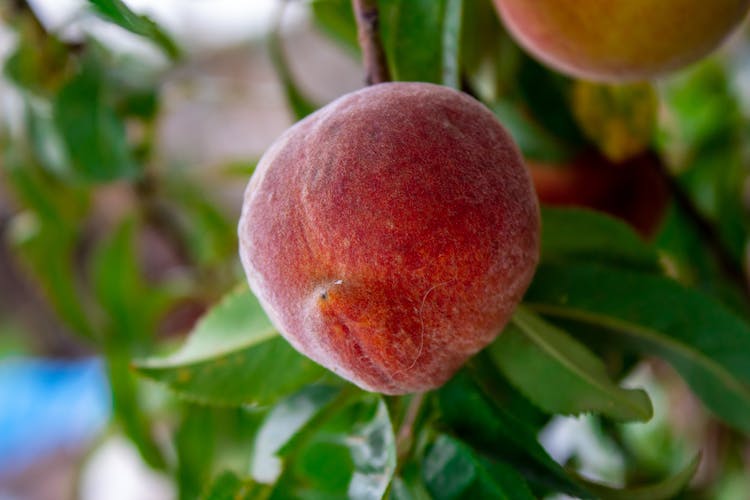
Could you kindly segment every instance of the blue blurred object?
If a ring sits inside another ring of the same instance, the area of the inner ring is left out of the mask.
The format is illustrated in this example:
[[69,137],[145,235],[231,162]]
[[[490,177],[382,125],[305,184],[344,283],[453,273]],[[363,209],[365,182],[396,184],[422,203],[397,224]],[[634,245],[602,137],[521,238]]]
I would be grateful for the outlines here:
[[0,361],[0,475],[20,469],[40,458],[56,451],[80,448],[96,436],[108,422],[111,412],[110,390],[103,364],[99,359],[90,358],[82,360],[52,360],[33,358],[11,358]]

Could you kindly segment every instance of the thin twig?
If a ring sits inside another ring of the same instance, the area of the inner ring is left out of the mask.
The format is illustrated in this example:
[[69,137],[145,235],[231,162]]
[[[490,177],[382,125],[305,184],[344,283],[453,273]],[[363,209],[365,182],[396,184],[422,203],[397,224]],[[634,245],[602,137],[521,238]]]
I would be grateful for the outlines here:
[[408,405],[407,410],[396,437],[396,443],[398,462],[400,464],[404,462],[410,451],[412,446],[414,425],[419,414],[425,397],[424,393],[416,393],[412,398]]
[[358,36],[359,44],[362,50],[363,58],[366,74],[366,83],[370,85],[391,81],[385,53],[379,33],[379,16],[377,0],[351,0],[358,28]]

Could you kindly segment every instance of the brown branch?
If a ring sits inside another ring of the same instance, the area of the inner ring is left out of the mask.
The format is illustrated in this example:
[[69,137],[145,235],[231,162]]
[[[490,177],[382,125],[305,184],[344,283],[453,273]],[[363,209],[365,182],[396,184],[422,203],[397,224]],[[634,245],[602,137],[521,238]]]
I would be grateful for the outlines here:
[[385,53],[379,33],[379,17],[377,0],[351,0],[358,28],[358,36],[359,44],[362,50],[363,58],[366,74],[366,83],[370,85],[391,81]]

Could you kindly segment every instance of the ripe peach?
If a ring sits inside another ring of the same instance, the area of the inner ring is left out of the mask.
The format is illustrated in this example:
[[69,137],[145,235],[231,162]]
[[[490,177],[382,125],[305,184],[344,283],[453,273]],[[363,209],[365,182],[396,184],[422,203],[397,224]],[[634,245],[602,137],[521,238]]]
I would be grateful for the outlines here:
[[538,258],[539,209],[530,177],[510,136],[487,109],[469,96],[447,88],[425,83],[384,83],[345,95],[292,127],[278,139],[264,155],[247,188],[239,227],[240,253],[250,285],[279,332],[300,352],[367,390],[393,394],[423,391],[440,386],[472,355],[497,337],[531,280]]
[[564,73],[593,80],[616,81],[647,79],[680,68],[705,56],[714,49],[740,24],[750,5],[749,0],[494,0],[506,27],[522,46],[548,65]]

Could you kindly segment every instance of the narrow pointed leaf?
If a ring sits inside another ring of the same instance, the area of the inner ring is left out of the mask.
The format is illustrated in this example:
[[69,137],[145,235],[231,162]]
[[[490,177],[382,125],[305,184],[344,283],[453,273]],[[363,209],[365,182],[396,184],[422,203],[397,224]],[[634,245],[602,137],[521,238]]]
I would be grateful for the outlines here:
[[393,79],[403,81],[419,81],[437,83],[442,81],[442,70],[443,64],[442,47],[443,43],[442,32],[445,4],[446,0],[379,0],[381,31]]
[[298,85],[287,60],[284,50],[280,33],[278,28],[268,36],[268,45],[269,55],[272,63],[278,76],[289,106],[296,120],[300,120],[315,111],[318,107],[306,96]]
[[445,0],[445,7],[442,38],[442,84],[455,89],[460,90],[461,86],[461,44],[463,20],[464,0]]
[[394,473],[396,465],[396,453],[395,436],[387,408],[381,396],[354,390],[350,387],[344,389],[335,400],[309,422],[280,452],[285,463],[284,472],[276,483],[272,499],[305,498],[346,498],[360,500],[374,500],[382,498]]
[[312,385],[305,388],[279,402],[267,415],[256,436],[250,467],[251,474],[258,482],[267,483],[273,483],[281,472],[282,462],[278,455],[284,446],[327,404],[336,396],[337,392],[336,388],[319,385]]
[[161,27],[148,17],[134,13],[125,3],[120,0],[88,0],[98,15],[107,20],[135,34],[146,38],[150,40],[163,50],[166,55],[172,59],[177,59],[180,55],[180,50],[171,38]]
[[459,374],[437,392],[438,402],[443,422],[452,433],[481,453],[494,460],[505,462],[517,469],[528,481],[549,492],[561,492],[581,498],[592,498],[591,493],[567,475],[564,469],[551,458],[537,440],[535,429],[502,407],[489,401],[474,383],[463,374]]
[[[597,334],[588,336],[587,341],[609,345],[619,344],[646,355],[658,355],[672,364],[708,408],[730,425],[750,433],[750,326],[715,300],[666,278],[590,264],[573,266],[541,265],[526,297],[527,306],[549,317],[572,321],[597,328]],[[573,335],[577,333],[572,326],[569,330]]]
[[534,498],[528,486],[521,475],[512,468],[500,462],[492,462],[477,455],[470,447],[458,440],[446,435],[440,435],[431,446],[423,462],[422,468],[424,481],[432,497],[436,500],[443,500],[463,498],[492,498],[502,500],[530,500]]
[[114,110],[105,78],[104,69],[93,55],[88,55],[83,61],[80,71],[64,85],[53,101],[53,109],[54,125],[61,133],[66,153],[76,177],[88,182],[107,182],[122,179],[132,179],[140,174],[140,166],[135,163],[127,139],[125,124]]
[[609,379],[604,364],[583,345],[563,331],[551,325],[523,308],[518,308],[512,322],[489,348],[490,355],[501,370],[518,389],[544,410],[551,413],[572,414],[576,415],[588,412],[598,413],[619,421],[648,420],[652,415],[651,403],[646,393],[640,390],[628,390],[620,388]]
[[136,363],[136,367],[140,373],[167,385],[187,399],[210,404],[234,405],[247,404],[270,404],[328,373],[322,368],[297,352],[281,337],[276,333],[256,299],[245,285],[226,297],[202,318],[183,347],[171,356],[165,358],[145,360]]
[[658,256],[654,248],[642,240],[634,230],[623,221],[602,213],[578,208],[561,208],[543,207],[542,212],[543,228],[541,242],[543,260],[580,260],[593,261],[650,272],[659,270]]
[[616,489],[608,487],[589,481],[581,479],[581,482],[585,484],[587,488],[603,500],[668,500],[676,497],[681,491],[685,489],[697,470],[700,463],[700,455],[698,455],[687,465],[677,473],[658,483],[644,486],[638,486]]

